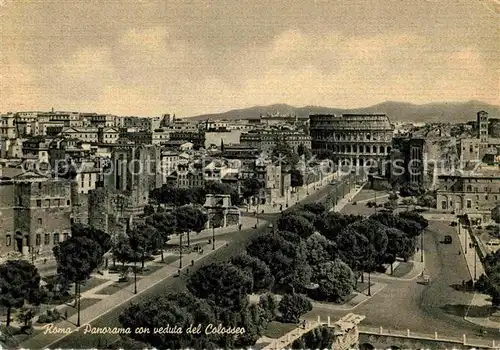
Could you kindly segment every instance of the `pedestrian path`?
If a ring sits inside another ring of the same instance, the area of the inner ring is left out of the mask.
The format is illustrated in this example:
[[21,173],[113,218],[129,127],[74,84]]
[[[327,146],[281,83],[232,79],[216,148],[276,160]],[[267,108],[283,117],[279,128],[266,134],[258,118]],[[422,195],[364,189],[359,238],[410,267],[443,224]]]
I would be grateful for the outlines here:
[[471,244],[474,244],[475,240],[472,237],[469,230],[466,228],[459,228],[458,224],[456,227],[458,237],[460,242],[461,248],[462,253],[466,261],[468,269],[472,279],[476,280],[485,272],[484,267],[480,259],[479,255],[476,251],[476,248],[468,246]]
[[[240,231],[238,225],[232,225],[220,228],[215,228],[213,233],[211,229],[206,229],[198,233],[191,233],[190,238],[191,242],[196,241],[203,239],[211,239],[215,232],[215,236],[221,235],[234,232],[236,235]],[[257,218],[248,216],[240,216],[240,224],[242,225],[241,230],[245,230],[247,229],[254,228],[257,223]],[[168,242],[168,244],[178,244],[180,239],[179,240],[179,235],[174,235]],[[259,222],[258,226],[262,226],[268,224],[268,222],[260,218],[258,221]],[[185,235],[182,241],[186,241]]]
[[[280,197],[273,203],[256,206],[252,206],[247,210],[250,212],[258,211],[260,214],[262,210],[267,214],[271,214],[278,213],[299,203],[306,198],[311,195],[321,190],[326,187],[329,183],[337,177],[337,173],[330,173],[321,180],[310,184],[302,186],[296,189],[296,192],[288,194],[286,197]],[[288,207],[286,206],[288,203]]]
[[[464,317],[465,320],[483,327],[498,329],[500,339],[500,322],[491,320],[490,318],[491,304],[491,297],[480,293],[475,293],[470,303],[465,316]],[[470,247],[469,244],[474,244],[475,240],[473,238],[469,229],[456,227],[457,232],[463,255],[466,261],[472,281],[476,281],[481,275],[485,273],[484,268],[476,249],[481,249],[481,247],[474,248],[474,246]],[[472,309],[486,309],[487,311],[480,316],[470,316]]]
[[[81,311],[81,327],[76,327],[77,317],[78,316],[74,315],[65,320],[58,322],[55,326],[60,328],[69,329],[73,332],[79,331],[85,325],[90,323],[123,304],[140,295],[145,291],[162,282],[166,279],[175,275],[178,271],[178,260],[147,276],[144,276],[137,281],[137,286],[138,294],[133,293],[133,284],[111,295],[104,299]],[[21,343],[21,348],[49,348],[62,339],[68,334],[45,334],[41,333]],[[205,254],[191,253],[184,256],[182,260],[189,261],[197,261],[204,258],[208,255],[226,245],[226,241],[220,241],[216,243],[216,250],[208,249]],[[190,265],[186,264],[182,271],[183,271]]]
[[344,197],[329,211],[338,212],[340,212],[346,205],[350,203],[355,196],[362,190],[364,186],[362,185],[360,186],[356,186]]

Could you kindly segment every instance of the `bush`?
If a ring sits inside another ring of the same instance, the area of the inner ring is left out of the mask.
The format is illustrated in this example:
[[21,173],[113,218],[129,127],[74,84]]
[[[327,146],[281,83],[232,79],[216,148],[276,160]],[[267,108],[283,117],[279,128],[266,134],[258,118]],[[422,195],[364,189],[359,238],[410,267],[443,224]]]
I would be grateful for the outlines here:
[[298,323],[301,316],[306,313],[312,310],[312,304],[309,298],[303,295],[299,294],[285,294],[279,304],[278,308],[281,314],[281,321],[288,323]]
[[44,313],[39,316],[37,322],[38,323],[51,323],[55,321],[57,321],[61,318],[61,314],[60,313],[57,309],[52,309],[54,310],[48,310]]

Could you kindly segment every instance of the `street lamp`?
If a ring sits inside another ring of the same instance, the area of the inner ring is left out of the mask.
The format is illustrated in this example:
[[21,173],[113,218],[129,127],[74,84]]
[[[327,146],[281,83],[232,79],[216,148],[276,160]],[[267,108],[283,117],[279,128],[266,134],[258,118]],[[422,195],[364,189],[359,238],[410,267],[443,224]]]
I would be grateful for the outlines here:
[[181,231],[180,235],[179,244],[179,269],[183,268],[182,267],[182,240],[183,234]]
[[215,213],[212,213],[211,221],[212,231],[212,249],[215,250],[215,226],[213,220],[215,216]]
[[422,230],[420,234],[421,236],[421,248],[420,246],[421,254],[421,261],[423,264],[424,258],[423,252],[424,238],[424,230]]

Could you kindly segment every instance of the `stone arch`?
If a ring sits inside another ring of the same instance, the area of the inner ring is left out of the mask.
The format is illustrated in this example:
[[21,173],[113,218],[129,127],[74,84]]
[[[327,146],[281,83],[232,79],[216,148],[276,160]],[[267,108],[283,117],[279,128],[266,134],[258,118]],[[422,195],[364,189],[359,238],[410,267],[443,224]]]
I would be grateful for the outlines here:
[[357,145],[353,145],[353,152],[356,153],[357,153],[358,149],[358,146]]
[[387,153],[390,153],[391,151],[391,146],[387,146]]
[[380,153],[383,154],[385,153],[385,147],[384,146],[380,146],[379,150],[380,148]]
[[370,153],[370,146],[366,145],[365,148],[365,153]]
[[359,350],[372,350],[376,348],[371,344],[369,343],[364,343],[359,345]]
[[377,153],[377,146],[373,145],[375,146],[372,146],[372,153]]
[[346,148],[347,146],[347,153],[351,153],[351,145],[347,145]]
[[341,153],[345,153],[345,146],[343,145],[341,145],[340,149]]

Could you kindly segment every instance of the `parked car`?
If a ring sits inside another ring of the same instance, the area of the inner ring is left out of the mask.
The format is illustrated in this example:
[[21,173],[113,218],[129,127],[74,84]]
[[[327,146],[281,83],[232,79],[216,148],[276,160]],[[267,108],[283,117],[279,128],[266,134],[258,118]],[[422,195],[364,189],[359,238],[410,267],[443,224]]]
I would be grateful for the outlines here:
[[452,237],[450,235],[446,235],[444,239],[444,243],[447,244],[451,244],[452,242]]

